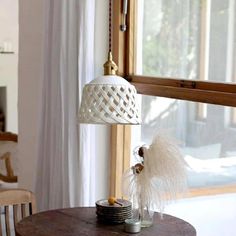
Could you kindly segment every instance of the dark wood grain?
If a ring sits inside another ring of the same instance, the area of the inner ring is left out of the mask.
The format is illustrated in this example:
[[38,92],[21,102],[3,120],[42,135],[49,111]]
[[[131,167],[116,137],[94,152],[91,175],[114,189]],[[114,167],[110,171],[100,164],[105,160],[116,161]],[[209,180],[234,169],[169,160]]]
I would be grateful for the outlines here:
[[139,76],[135,75],[131,75],[126,77],[137,89],[138,93],[146,95],[166,97],[176,99],[205,103],[222,105],[236,107],[236,83],[217,83],[210,81],[193,80],[168,78],[154,77]]
[[8,236],[10,236],[10,228],[9,213],[9,206],[5,206],[4,209],[5,207],[5,220],[6,234]]
[[18,206],[19,205],[15,204],[13,206],[13,215],[14,223],[14,227],[16,227],[18,220]]
[[[81,208],[74,208],[55,210],[43,212],[27,217],[18,223],[16,227],[16,235],[21,236],[26,236],[30,235],[39,236],[47,236],[51,235],[62,236],[76,236],[80,235],[87,236],[108,236],[131,235],[135,235],[126,233],[123,231],[124,225],[108,225],[102,224],[97,222],[96,215],[96,208],[91,208],[83,207]],[[196,236],[196,231],[193,226],[186,222],[182,220],[172,216],[164,214],[163,219],[160,218],[159,214],[155,213],[153,226],[144,229],[137,235],[142,236],[146,235],[151,236]]]

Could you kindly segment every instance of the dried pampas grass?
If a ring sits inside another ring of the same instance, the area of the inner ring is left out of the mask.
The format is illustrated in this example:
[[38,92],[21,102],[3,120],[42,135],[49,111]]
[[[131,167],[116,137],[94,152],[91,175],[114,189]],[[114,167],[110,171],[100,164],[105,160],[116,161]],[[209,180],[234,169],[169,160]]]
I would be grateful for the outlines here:
[[[143,159],[137,165],[126,171],[123,177],[123,193],[132,200],[134,207],[138,207],[140,209],[146,208],[157,209],[162,213],[166,204],[171,201],[176,199],[178,194],[186,191],[186,178],[185,163],[180,151],[176,143],[168,137],[162,134],[155,137],[152,143],[149,147],[141,147]],[[142,167],[140,170],[140,164]]]

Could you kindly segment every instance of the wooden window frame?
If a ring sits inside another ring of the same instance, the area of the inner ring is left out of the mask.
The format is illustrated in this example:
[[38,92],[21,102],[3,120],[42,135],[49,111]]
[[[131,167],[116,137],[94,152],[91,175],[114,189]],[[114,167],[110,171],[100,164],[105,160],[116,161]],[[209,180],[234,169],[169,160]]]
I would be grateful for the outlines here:
[[[135,57],[135,36],[136,30],[135,19],[135,15],[137,11],[137,4],[136,0],[128,0],[127,29],[125,32],[120,31],[120,26],[122,22],[122,1],[113,1],[113,57],[119,68],[119,75],[124,77],[132,84],[136,87],[138,93],[148,95],[165,97],[203,103],[229,106],[236,107],[236,84],[222,83],[203,80],[190,80],[174,78],[153,77],[134,75],[135,66],[133,58]],[[122,196],[121,190],[122,176],[123,172],[130,167],[131,127],[127,125],[113,125],[111,132],[111,145],[112,149],[110,167],[111,167],[110,182],[110,194],[118,197]],[[223,193],[236,192],[236,185],[191,189],[188,197],[219,194]],[[201,68],[201,73],[205,74],[205,68]]]

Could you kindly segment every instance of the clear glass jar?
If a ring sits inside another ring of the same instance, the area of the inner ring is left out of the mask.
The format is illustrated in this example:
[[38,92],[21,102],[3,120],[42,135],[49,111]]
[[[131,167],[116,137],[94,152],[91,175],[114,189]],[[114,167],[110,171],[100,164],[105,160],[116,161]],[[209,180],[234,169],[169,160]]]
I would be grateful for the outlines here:
[[146,206],[146,207],[140,209],[140,213],[141,227],[150,227],[153,223],[154,211],[150,209],[150,208]]
[[141,222],[141,227],[150,227],[153,223],[154,211],[150,209],[151,208],[147,206],[143,207],[140,206],[140,207],[133,208],[132,213],[133,217],[132,218],[136,220],[140,220]]

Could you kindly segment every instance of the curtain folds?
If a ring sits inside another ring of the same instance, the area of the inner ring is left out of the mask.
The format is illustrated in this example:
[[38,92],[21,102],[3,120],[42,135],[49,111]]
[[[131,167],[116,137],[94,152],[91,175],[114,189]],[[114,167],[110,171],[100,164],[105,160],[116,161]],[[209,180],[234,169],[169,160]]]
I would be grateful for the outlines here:
[[94,126],[82,125],[78,125],[77,117],[79,105],[79,102],[84,84],[93,79],[94,75],[94,64],[93,60],[94,54],[94,30],[95,0],[45,0],[44,33],[44,65],[42,73],[43,79],[43,91],[40,124],[40,131],[37,168],[36,185],[36,193],[39,210],[51,209],[65,207],[94,205],[94,175],[95,171],[94,160],[94,134],[95,130]]

